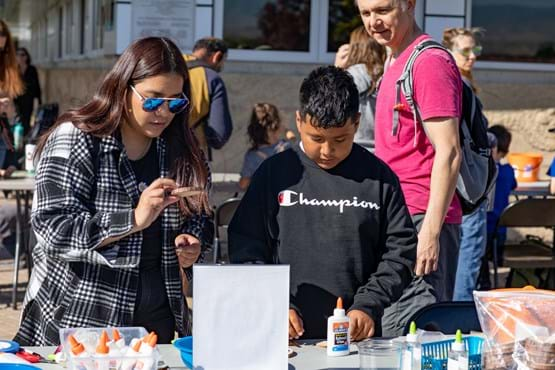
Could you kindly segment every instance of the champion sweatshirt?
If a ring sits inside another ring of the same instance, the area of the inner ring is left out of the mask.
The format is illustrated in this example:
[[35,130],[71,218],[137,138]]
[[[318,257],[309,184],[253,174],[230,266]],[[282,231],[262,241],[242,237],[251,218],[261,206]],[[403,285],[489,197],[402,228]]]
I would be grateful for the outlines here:
[[398,179],[386,164],[357,144],[353,144],[352,150],[347,158],[331,170],[325,170],[309,159],[298,145],[264,161],[252,178],[251,183],[235,214],[228,231],[230,259],[232,263],[277,263],[290,265],[290,305],[302,316],[305,332],[303,339],[326,338],[327,317],[332,315],[336,300],[340,295],[349,310],[362,310],[374,319],[378,332],[383,309],[399,298],[404,288],[410,283],[416,255],[416,232],[407,209]]

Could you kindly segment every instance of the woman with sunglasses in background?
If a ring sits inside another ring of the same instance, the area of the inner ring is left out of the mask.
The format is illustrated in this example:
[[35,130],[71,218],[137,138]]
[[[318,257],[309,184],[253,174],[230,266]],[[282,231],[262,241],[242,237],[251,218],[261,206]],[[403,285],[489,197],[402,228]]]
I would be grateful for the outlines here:
[[[484,201],[473,213],[463,216],[461,227],[461,239],[453,297],[453,301],[473,301],[472,293],[475,289],[487,243],[487,212],[488,202]],[[443,45],[451,51],[462,77],[465,91],[469,91],[469,95],[481,106],[481,102],[474,96],[478,91],[472,72],[475,61],[482,51],[482,47],[478,43],[477,38],[481,31],[480,29],[456,28],[450,28],[443,31]]]
[[443,34],[443,45],[450,50],[454,58],[465,83],[471,87],[476,94],[478,91],[472,72],[476,59],[482,54],[482,46],[478,44],[478,35],[483,31],[478,28],[447,28]]
[[[107,75],[90,102],[61,116],[56,125],[42,137],[37,146],[38,161],[35,198],[31,219],[38,241],[33,251],[35,264],[26,294],[21,324],[16,340],[23,345],[53,345],[59,343],[59,329],[69,327],[142,326],[157,333],[159,343],[169,343],[177,332],[179,336],[190,334],[190,318],[182,290],[192,276],[191,266],[201,257],[201,246],[210,243],[212,230],[207,195],[209,184],[208,167],[193,135],[187,127],[189,82],[187,68],[179,49],[169,39],[151,37],[136,41],[127,48]],[[184,187],[201,189],[187,192],[197,194],[183,199]]]

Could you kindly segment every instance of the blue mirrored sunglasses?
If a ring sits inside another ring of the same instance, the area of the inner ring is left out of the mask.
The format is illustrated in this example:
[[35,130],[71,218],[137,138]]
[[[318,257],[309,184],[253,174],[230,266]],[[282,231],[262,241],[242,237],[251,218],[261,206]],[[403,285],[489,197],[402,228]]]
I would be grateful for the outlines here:
[[188,105],[189,101],[187,97],[182,93],[183,98],[145,98],[137,91],[133,85],[129,85],[132,90],[142,102],[142,107],[144,111],[149,112],[153,112],[157,110],[166,102],[168,103],[168,109],[171,113],[176,114],[183,111]]

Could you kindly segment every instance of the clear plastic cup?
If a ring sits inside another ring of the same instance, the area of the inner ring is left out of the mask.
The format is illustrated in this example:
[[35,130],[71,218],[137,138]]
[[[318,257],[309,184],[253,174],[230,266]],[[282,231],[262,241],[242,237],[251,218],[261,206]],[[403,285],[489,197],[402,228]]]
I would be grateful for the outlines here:
[[370,339],[365,341],[358,343],[358,348],[360,359],[360,370],[402,370],[402,356],[403,344],[389,339]]

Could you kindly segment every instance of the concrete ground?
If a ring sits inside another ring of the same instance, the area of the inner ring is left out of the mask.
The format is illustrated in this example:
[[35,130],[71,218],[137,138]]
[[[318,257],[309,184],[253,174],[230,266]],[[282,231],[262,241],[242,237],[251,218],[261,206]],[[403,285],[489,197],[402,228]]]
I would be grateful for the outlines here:
[[17,331],[19,324],[21,309],[26,287],[28,280],[28,274],[27,269],[20,269],[17,299],[18,303],[18,309],[14,310],[11,306],[13,273],[13,269],[14,259],[2,259],[0,262],[0,339],[12,339]]

